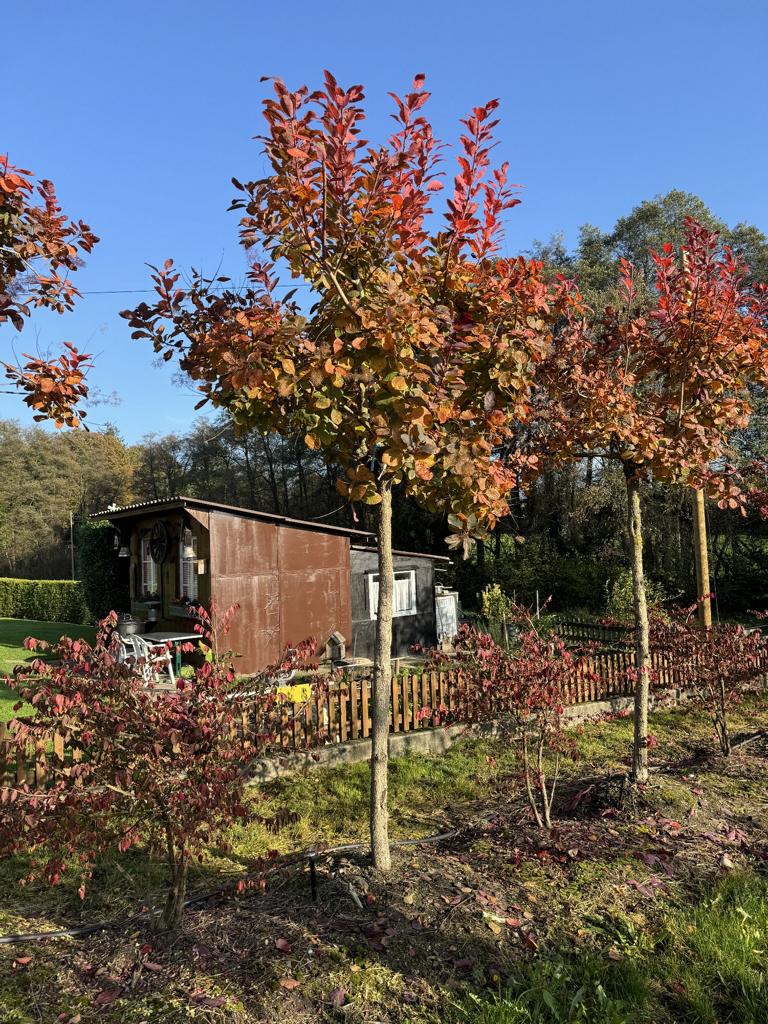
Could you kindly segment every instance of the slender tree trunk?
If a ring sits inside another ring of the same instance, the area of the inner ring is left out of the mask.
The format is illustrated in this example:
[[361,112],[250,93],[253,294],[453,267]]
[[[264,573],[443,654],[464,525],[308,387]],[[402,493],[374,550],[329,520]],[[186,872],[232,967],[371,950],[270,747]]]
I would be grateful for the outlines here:
[[637,675],[634,704],[634,738],[632,758],[632,777],[634,782],[645,783],[648,779],[648,721],[649,699],[649,625],[644,574],[642,525],[639,480],[636,475],[634,465],[624,464],[628,504],[627,527],[631,553],[634,613],[636,638],[635,665]]
[[169,821],[166,820],[166,853],[170,877],[170,884],[165,906],[159,925],[162,931],[174,932],[180,927],[183,916],[187,884],[188,858],[184,852],[176,850]]
[[709,567],[704,492],[699,488],[693,491],[693,535],[696,575],[698,616],[700,625],[707,630],[712,625],[711,592]]
[[392,495],[390,485],[384,482],[381,488],[382,502],[378,505],[377,532],[379,582],[372,701],[372,741],[370,827],[373,865],[383,872],[388,872],[392,866],[388,832],[388,784],[389,728],[394,574],[392,547]]

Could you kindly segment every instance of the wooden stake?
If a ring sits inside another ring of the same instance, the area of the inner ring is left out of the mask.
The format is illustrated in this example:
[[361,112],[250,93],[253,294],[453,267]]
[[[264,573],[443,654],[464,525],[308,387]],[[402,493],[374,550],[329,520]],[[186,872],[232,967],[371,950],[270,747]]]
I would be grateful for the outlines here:
[[693,493],[693,539],[697,586],[698,619],[701,626],[706,629],[710,628],[712,624],[712,614],[710,593],[711,589],[708,556],[705,504],[704,493],[702,489],[696,489]]

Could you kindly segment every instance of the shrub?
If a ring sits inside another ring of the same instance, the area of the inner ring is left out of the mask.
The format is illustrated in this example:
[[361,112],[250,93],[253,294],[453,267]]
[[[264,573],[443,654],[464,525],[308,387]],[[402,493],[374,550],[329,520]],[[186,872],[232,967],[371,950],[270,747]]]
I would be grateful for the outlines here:
[[691,674],[693,681],[690,697],[693,706],[703,709],[709,715],[722,754],[727,757],[731,752],[730,713],[746,693],[762,689],[768,646],[766,639],[759,630],[746,630],[740,625],[724,623],[704,629],[693,618],[695,607],[678,612],[667,620],[652,621],[652,643],[657,650],[665,653],[671,663],[677,662]]
[[[625,568],[619,572],[617,576],[606,585],[606,613],[609,618],[622,622],[634,622],[633,588],[631,569]],[[667,597],[663,587],[659,583],[646,579],[646,598],[649,614],[659,614]]]
[[[561,756],[576,756],[575,742],[563,729],[564,688],[580,660],[556,637],[546,638],[539,634],[530,617],[523,609],[513,605],[511,611],[521,628],[516,638],[516,652],[513,657],[489,635],[462,624],[454,641],[455,665],[460,682],[451,710],[440,707],[439,713],[458,722],[496,722],[507,741],[518,746],[523,764],[522,778],[531,812],[539,828],[550,829]],[[427,659],[427,668],[443,667],[444,655],[432,651]]]
[[77,542],[79,573],[87,606],[96,619],[101,620],[111,611],[127,611],[130,603],[128,565],[129,559],[118,559],[114,546],[115,529],[111,524],[105,522],[81,524],[78,529]]
[[0,578],[0,616],[3,617],[84,624],[92,621],[82,584],[78,581],[62,580],[31,580],[11,578]]
[[[85,758],[70,764],[53,758],[50,765],[50,787],[36,791],[24,783],[0,787],[0,854],[30,855],[33,877],[40,876],[55,884],[65,872],[78,872],[82,899],[98,855],[113,847],[122,852],[140,843],[164,852],[169,872],[168,892],[160,926],[172,931],[181,923],[190,863],[212,844],[225,849],[228,826],[246,815],[245,788],[248,768],[275,741],[282,713],[279,696],[257,685],[249,695],[235,693],[235,674],[225,655],[206,660],[191,680],[179,680],[176,691],[164,692],[147,685],[132,663],[116,662],[112,645],[117,617],[113,614],[101,623],[95,646],[65,637],[51,649],[57,661],[48,666],[37,658],[26,672],[17,670],[18,681],[35,678],[34,689],[21,688],[20,697],[34,705],[35,715],[11,721],[12,740],[21,750],[32,744],[45,744],[55,732],[69,745],[85,749]],[[212,651],[209,618],[204,618],[201,633]],[[48,650],[47,643],[29,639],[25,645],[32,650]],[[246,720],[252,722],[252,737],[243,734]]]

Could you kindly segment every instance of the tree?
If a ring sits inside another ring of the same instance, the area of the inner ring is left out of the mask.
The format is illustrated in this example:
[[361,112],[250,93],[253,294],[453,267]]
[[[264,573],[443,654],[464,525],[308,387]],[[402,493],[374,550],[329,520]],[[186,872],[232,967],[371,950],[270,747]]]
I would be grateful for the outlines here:
[[0,421],[0,575],[25,575],[52,578],[70,575],[69,531],[70,514],[80,523],[92,512],[106,508],[112,501],[121,504],[132,500],[133,459],[130,451],[113,430],[97,431],[74,430],[54,433],[38,427],[24,428],[11,421]]
[[[243,195],[232,206],[242,211],[241,240],[252,257],[248,290],[215,293],[212,281],[194,274],[190,288],[182,288],[170,260],[154,274],[158,300],[127,313],[136,338],[148,338],[167,360],[177,355],[208,401],[228,409],[238,427],[298,437],[344,472],[337,489],[350,501],[376,506],[380,580],[372,713],[371,836],[374,864],[386,871],[390,864],[387,824],[388,726],[393,583],[391,525],[393,489],[401,489],[429,509],[447,512],[455,533],[450,542],[465,548],[507,510],[505,498],[520,472],[535,467],[535,457],[523,457],[513,467],[496,458],[497,449],[511,441],[513,424],[528,414],[530,382],[550,343],[550,326],[569,299],[564,283],[545,284],[539,262],[498,257],[503,213],[518,203],[507,182],[507,166],[490,167],[496,100],[475,109],[464,123],[458,169],[440,230],[430,232],[433,199],[442,186],[439,163],[443,150],[421,110],[429,98],[420,75],[405,98],[395,96],[394,135],[376,147],[361,138],[363,89],[356,85],[345,91],[328,72],[322,89],[311,93],[305,86],[292,93],[279,79],[263,108],[268,130],[262,141],[270,173],[258,181],[236,185]],[[278,269],[282,267],[309,286],[311,300],[303,310],[292,293],[279,297]]]
[[733,429],[747,425],[753,408],[749,384],[764,385],[768,380],[767,292],[765,286],[749,286],[743,264],[713,233],[688,218],[685,243],[677,254],[670,243],[651,255],[655,267],[653,300],[637,308],[636,268],[623,257],[621,263],[622,304],[588,320],[572,316],[543,375],[548,390],[541,395],[540,443],[551,444],[554,461],[588,456],[617,461],[624,474],[627,498],[627,531],[630,545],[636,637],[635,735],[633,749],[633,778],[641,783],[648,778],[647,735],[649,664],[649,625],[646,598],[640,489],[647,478],[707,489],[723,507],[738,508],[742,499],[739,485],[728,472],[728,442]]
[[[78,251],[89,253],[98,240],[84,221],[69,221],[60,209],[53,183],[43,178],[35,185],[31,172],[11,165],[7,156],[0,156],[0,324],[8,322],[20,333],[33,308],[47,308],[60,314],[72,308],[79,293],[68,277],[61,273],[77,271],[81,262]],[[24,355],[28,362],[21,367],[4,362],[6,375],[25,396],[24,402],[36,411],[35,420],[51,418],[57,427],[79,425],[82,415],[76,407],[89,394],[85,378],[89,356],[78,352],[72,344],[65,342],[65,351],[55,360]],[[41,203],[35,203],[33,196],[36,191]]]
[[[40,791],[19,783],[0,789],[0,849],[4,854],[23,853],[32,857],[33,875],[55,884],[69,871],[79,876],[82,899],[98,856],[109,848],[124,851],[139,844],[164,852],[169,874],[168,893],[159,926],[173,931],[182,921],[190,863],[214,843],[226,849],[226,833],[231,823],[252,813],[246,805],[245,790],[249,765],[267,752],[276,735],[281,713],[280,699],[264,684],[247,697],[237,691],[232,663],[224,654],[216,657],[220,634],[225,637],[234,608],[226,611],[217,625],[199,608],[201,633],[210,654],[191,680],[179,680],[176,691],[160,691],[148,685],[132,664],[115,662],[111,637],[117,619],[113,613],[101,623],[96,646],[64,636],[51,650],[55,660],[51,665],[38,659],[17,673],[21,697],[32,703],[35,714],[11,722],[13,740],[23,751],[31,744],[43,750],[54,734],[84,755],[70,764],[52,757],[49,764],[50,786]],[[300,667],[309,667],[310,644],[302,644]],[[31,639],[25,643],[30,650],[45,651],[50,645]],[[245,721],[251,722],[256,743],[242,734]]]

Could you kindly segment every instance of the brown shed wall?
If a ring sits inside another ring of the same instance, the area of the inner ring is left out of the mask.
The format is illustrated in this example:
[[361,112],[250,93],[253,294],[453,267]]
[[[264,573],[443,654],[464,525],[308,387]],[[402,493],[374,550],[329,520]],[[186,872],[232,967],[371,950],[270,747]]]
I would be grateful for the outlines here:
[[349,541],[346,536],[296,528],[219,512],[210,512],[210,522],[212,595],[222,611],[235,602],[241,605],[227,642],[243,656],[237,662],[238,671],[256,671],[276,662],[285,647],[313,635],[322,644],[335,629],[351,637],[351,611]]

